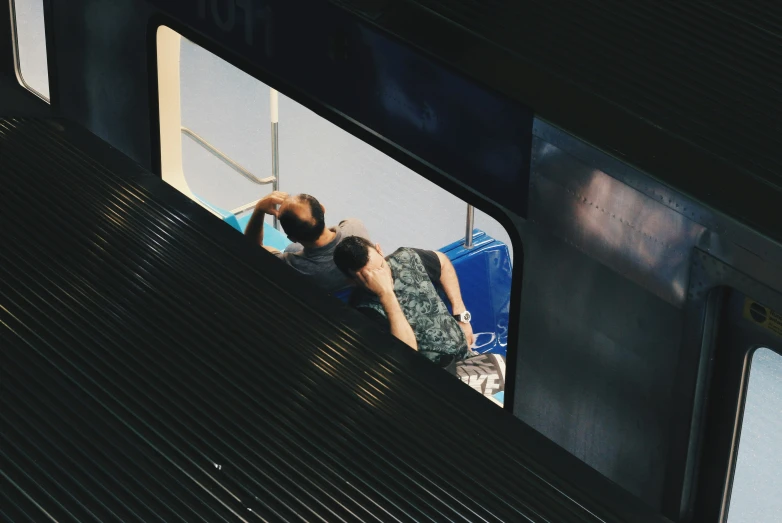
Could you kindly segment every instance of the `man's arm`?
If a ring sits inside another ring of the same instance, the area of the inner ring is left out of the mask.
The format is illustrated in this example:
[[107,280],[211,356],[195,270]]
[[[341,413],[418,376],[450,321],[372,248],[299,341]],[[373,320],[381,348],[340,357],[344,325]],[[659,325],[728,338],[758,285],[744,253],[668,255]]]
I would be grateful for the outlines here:
[[387,316],[390,324],[390,329],[392,334],[415,350],[418,350],[417,341],[413,330],[406,318],[394,293],[390,293],[379,297]]
[[[263,246],[264,228],[264,221],[267,214],[274,216],[278,216],[278,211],[277,206],[281,204],[288,195],[287,193],[275,191],[261,199],[257,202],[244,233],[247,237],[258,243],[258,245]],[[272,252],[279,252],[274,248],[266,248]]]
[[[466,308],[462,300],[458,278],[454,267],[446,255],[436,250],[436,254],[440,262],[441,268],[440,279],[440,283],[445,293],[451,304],[453,314],[457,315],[465,311]],[[470,323],[457,322],[465,334],[469,348],[473,345],[474,337]]]
[[419,350],[415,334],[405,316],[397,299],[393,289],[393,279],[390,271],[387,266],[372,270],[363,270],[356,274],[357,278],[362,281],[367,290],[377,295],[389,321],[391,333],[396,337],[408,345],[415,350]]

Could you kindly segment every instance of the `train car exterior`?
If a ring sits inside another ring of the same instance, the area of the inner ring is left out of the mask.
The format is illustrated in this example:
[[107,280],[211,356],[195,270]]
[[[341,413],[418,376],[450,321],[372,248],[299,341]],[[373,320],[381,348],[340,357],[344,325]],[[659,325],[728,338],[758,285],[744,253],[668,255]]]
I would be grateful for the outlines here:
[[[165,104],[159,29],[169,28],[209,50],[497,219],[507,229],[514,254],[508,345],[509,378],[504,412],[536,434],[517,442],[520,446],[542,441],[539,464],[556,477],[565,478],[607,511],[594,519],[609,521],[619,505],[639,503],[649,521],[731,521],[731,495],[741,456],[743,418],[752,382],[752,363],[760,354],[771,368],[782,354],[782,189],[767,142],[719,150],[723,134],[695,134],[696,110],[680,113],[681,122],[658,122],[623,98],[583,82],[576,64],[553,72],[542,67],[545,49],[523,56],[506,41],[488,40],[475,16],[475,28],[439,2],[232,0],[91,2],[87,0],[45,0],[50,104],[21,88],[11,22],[0,34],[3,64],[1,117],[61,118],[84,128],[139,165],[161,177],[180,166],[166,161],[171,126],[182,127]],[[652,83],[636,95],[649,97],[648,107],[668,104]],[[780,504],[763,498],[764,517],[774,519]],[[776,437],[765,451],[778,463],[781,443]],[[758,159],[741,164],[740,151],[756,151]],[[764,85],[777,79],[775,69],[756,81]],[[755,134],[736,131],[735,140],[750,142]],[[721,10],[700,12],[706,25]],[[709,59],[709,35],[702,36],[705,60]],[[590,484],[595,470],[608,482]],[[746,102],[747,115],[762,107]],[[595,69],[610,62],[595,56]],[[572,468],[572,457],[588,467]],[[562,44],[550,45],[553,58]],[[768,48],[782,49],[775,39]]]

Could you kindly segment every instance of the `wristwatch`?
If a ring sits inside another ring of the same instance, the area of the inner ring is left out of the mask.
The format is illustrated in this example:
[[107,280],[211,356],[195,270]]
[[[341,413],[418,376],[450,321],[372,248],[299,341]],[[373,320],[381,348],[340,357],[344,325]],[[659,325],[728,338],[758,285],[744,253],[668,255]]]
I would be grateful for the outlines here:
[[470,323],[471,319],[471,314],[469,311],[465,311],[460,314],[456,314],[452,316],[459,322],[466,323]]

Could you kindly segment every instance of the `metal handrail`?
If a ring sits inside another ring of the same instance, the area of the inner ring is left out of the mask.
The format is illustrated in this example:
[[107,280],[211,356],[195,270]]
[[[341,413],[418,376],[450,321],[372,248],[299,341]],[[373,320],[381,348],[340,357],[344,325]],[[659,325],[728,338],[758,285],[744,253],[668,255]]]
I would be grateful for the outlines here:
[[245,213],[254,209],[256,205],[260,199],[259,199],[252,202],[233,209],[230,211],[234,216],[238,218]]
[[202,137],[190,129],[183,126],[181,132],[193,140],[228,166],[248,180],[256,184],[262,185],[273,184],[275,181],[275,177],[271,176],[264,178],[259,178],[242,166],[231,159],[224,153],[211,144]]
[[468,204],[467,211],[466,225],[465,246],[466,249],[471,249],[473,246],[473,238],[474,216],[474,207]]
[[[183,126],[181,129],[182,133],[189,137],[238,173],[250,181],[260,185],[273,184],[273,189],[277,190],[276,176],[271,176],[261,179],[258,178],[239,164],[232,160],[224,153],[212,145],[199,135],[190,129]],[[468,204],[466,217],[465,248],[471,249],[473,245],[474,207]],[[276,174],[278,170],[277,147],[277,124],[275,121],[272,125],[272,144],[273,170]],[[254,202],[244,205],[232,210],[231,213],[238,216],[254,208],[258,200]],[[275,215],[274,227],[278,228],[277,220]]]

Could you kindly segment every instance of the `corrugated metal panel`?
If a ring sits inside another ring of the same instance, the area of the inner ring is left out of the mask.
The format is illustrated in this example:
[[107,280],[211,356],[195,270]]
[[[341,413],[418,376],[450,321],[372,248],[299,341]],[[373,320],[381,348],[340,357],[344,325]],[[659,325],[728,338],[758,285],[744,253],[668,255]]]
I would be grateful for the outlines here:
[[[151,176],[129,175],[110,149],[49,121],[0,119],[0,312],[2,352],[2,419],[0,512],[4,521],[136,520],[231,521],[237,520],[374,521],[596,521],[600,520],[553,485],[555,481],[519,445],[521,424],[454,380],[323,297],[306,298],[306,287],[289,270]],[[622,519],[605,509],[607,522]],[[290,280],[290,293],[280,286]]]
[[550,72],[625,109],[643,119],[726,160],[778,188],[782,188],[782,136],[779,116],[782,105],[782,4],[778,2],[710,2],[695,0],[606,0],[594,1],[572,0],[409,0],[415,4],[425,7]]

